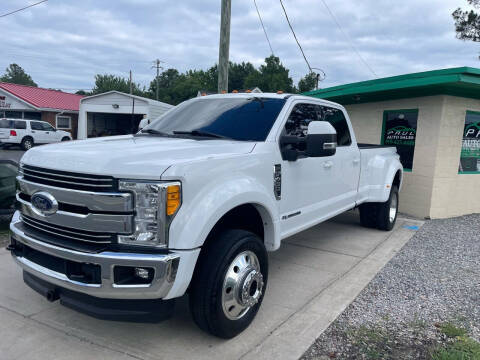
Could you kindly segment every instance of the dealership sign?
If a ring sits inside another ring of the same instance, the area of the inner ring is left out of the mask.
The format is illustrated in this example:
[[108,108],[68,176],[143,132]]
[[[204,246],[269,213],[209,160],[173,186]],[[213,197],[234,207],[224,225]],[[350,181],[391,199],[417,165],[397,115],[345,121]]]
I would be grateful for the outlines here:
[[0,96],[0,108],[6,109],[10,109],[11,107],[11,103],[7,102],[6,97],[4,96]]
[[409,145],[411,146],[415,144],[416,129],[405,126],[397,126],[387,130],[385,135],[384,144],[389,145]]
[[480,173],[480,113],[470,112],[470,111],[466,114],[462,146],[459,169],[459,173]]

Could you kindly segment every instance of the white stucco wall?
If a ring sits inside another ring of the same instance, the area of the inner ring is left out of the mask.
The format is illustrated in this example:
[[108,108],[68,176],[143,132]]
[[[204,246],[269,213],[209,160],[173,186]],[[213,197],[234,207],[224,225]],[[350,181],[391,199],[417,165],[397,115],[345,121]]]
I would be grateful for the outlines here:
[[399,211],[422,218],[443,218],[471,213],[480,212],[480,174],[458,174],[458,169],[466,110],[480,111],[480,100],[469,99],[440,95],[434,96],[395,100],[346,106],[359,142],[380,144],[384,110],[393,110],[418,109],[417,133],[412,172],[405,173]]

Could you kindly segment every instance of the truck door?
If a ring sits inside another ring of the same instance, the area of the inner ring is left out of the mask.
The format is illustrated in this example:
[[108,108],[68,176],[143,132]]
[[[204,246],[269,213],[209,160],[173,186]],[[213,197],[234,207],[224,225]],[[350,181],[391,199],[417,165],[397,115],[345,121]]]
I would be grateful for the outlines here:
[[360,173],[360,152],[356,143],[352,138],[348,120],[342,110],[334,107],[317,105],[319,112],[319,120],[328,121],[335,129],[337,133],[337,149],[334,158],[332,159],[333,163],[331,174],[331,194],[330,202],[333,207],[329,210],[333,213],[341,212],[354,207],[358,191],[358,185]]
[[336,154],[332,156],[311,158],[302,155],[295,161],[282,161],[282,186],[280,211],[281,215],[281,225],[283,236],[287,236],[346,210],[355,205],[360,165],[359,160],[359,150],[352,141],[348,124],[341,110],[320,105],[307,103],[296,103],[292,109],[281,135],[297,136],[301,138],[306,136],[309,122],[322,120],[330,122],[337,131],[337,138],[338,146]]

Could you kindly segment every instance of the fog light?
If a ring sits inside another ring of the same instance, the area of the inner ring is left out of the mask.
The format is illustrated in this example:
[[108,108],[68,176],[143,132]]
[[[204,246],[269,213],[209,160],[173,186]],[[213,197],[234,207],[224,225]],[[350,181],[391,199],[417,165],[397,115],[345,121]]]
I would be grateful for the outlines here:
[[134,273],[135,271],[135,276],[142,279],[148,279],[150,275],[149,270],[144,268],[135,268]]

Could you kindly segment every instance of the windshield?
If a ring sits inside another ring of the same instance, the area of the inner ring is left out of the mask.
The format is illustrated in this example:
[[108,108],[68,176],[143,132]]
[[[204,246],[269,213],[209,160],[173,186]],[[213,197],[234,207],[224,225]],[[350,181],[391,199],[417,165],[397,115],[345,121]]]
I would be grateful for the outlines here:
[[268,134],[282,108],[285,103],[284,99],[254,97],[247,98],[243,97],[235,98],[227,98],[198,99],[187,101],[179,105],[145,128],[142,132],[182,136],[192,136],[214,138],[224,138],[245,141],[265,141]]

